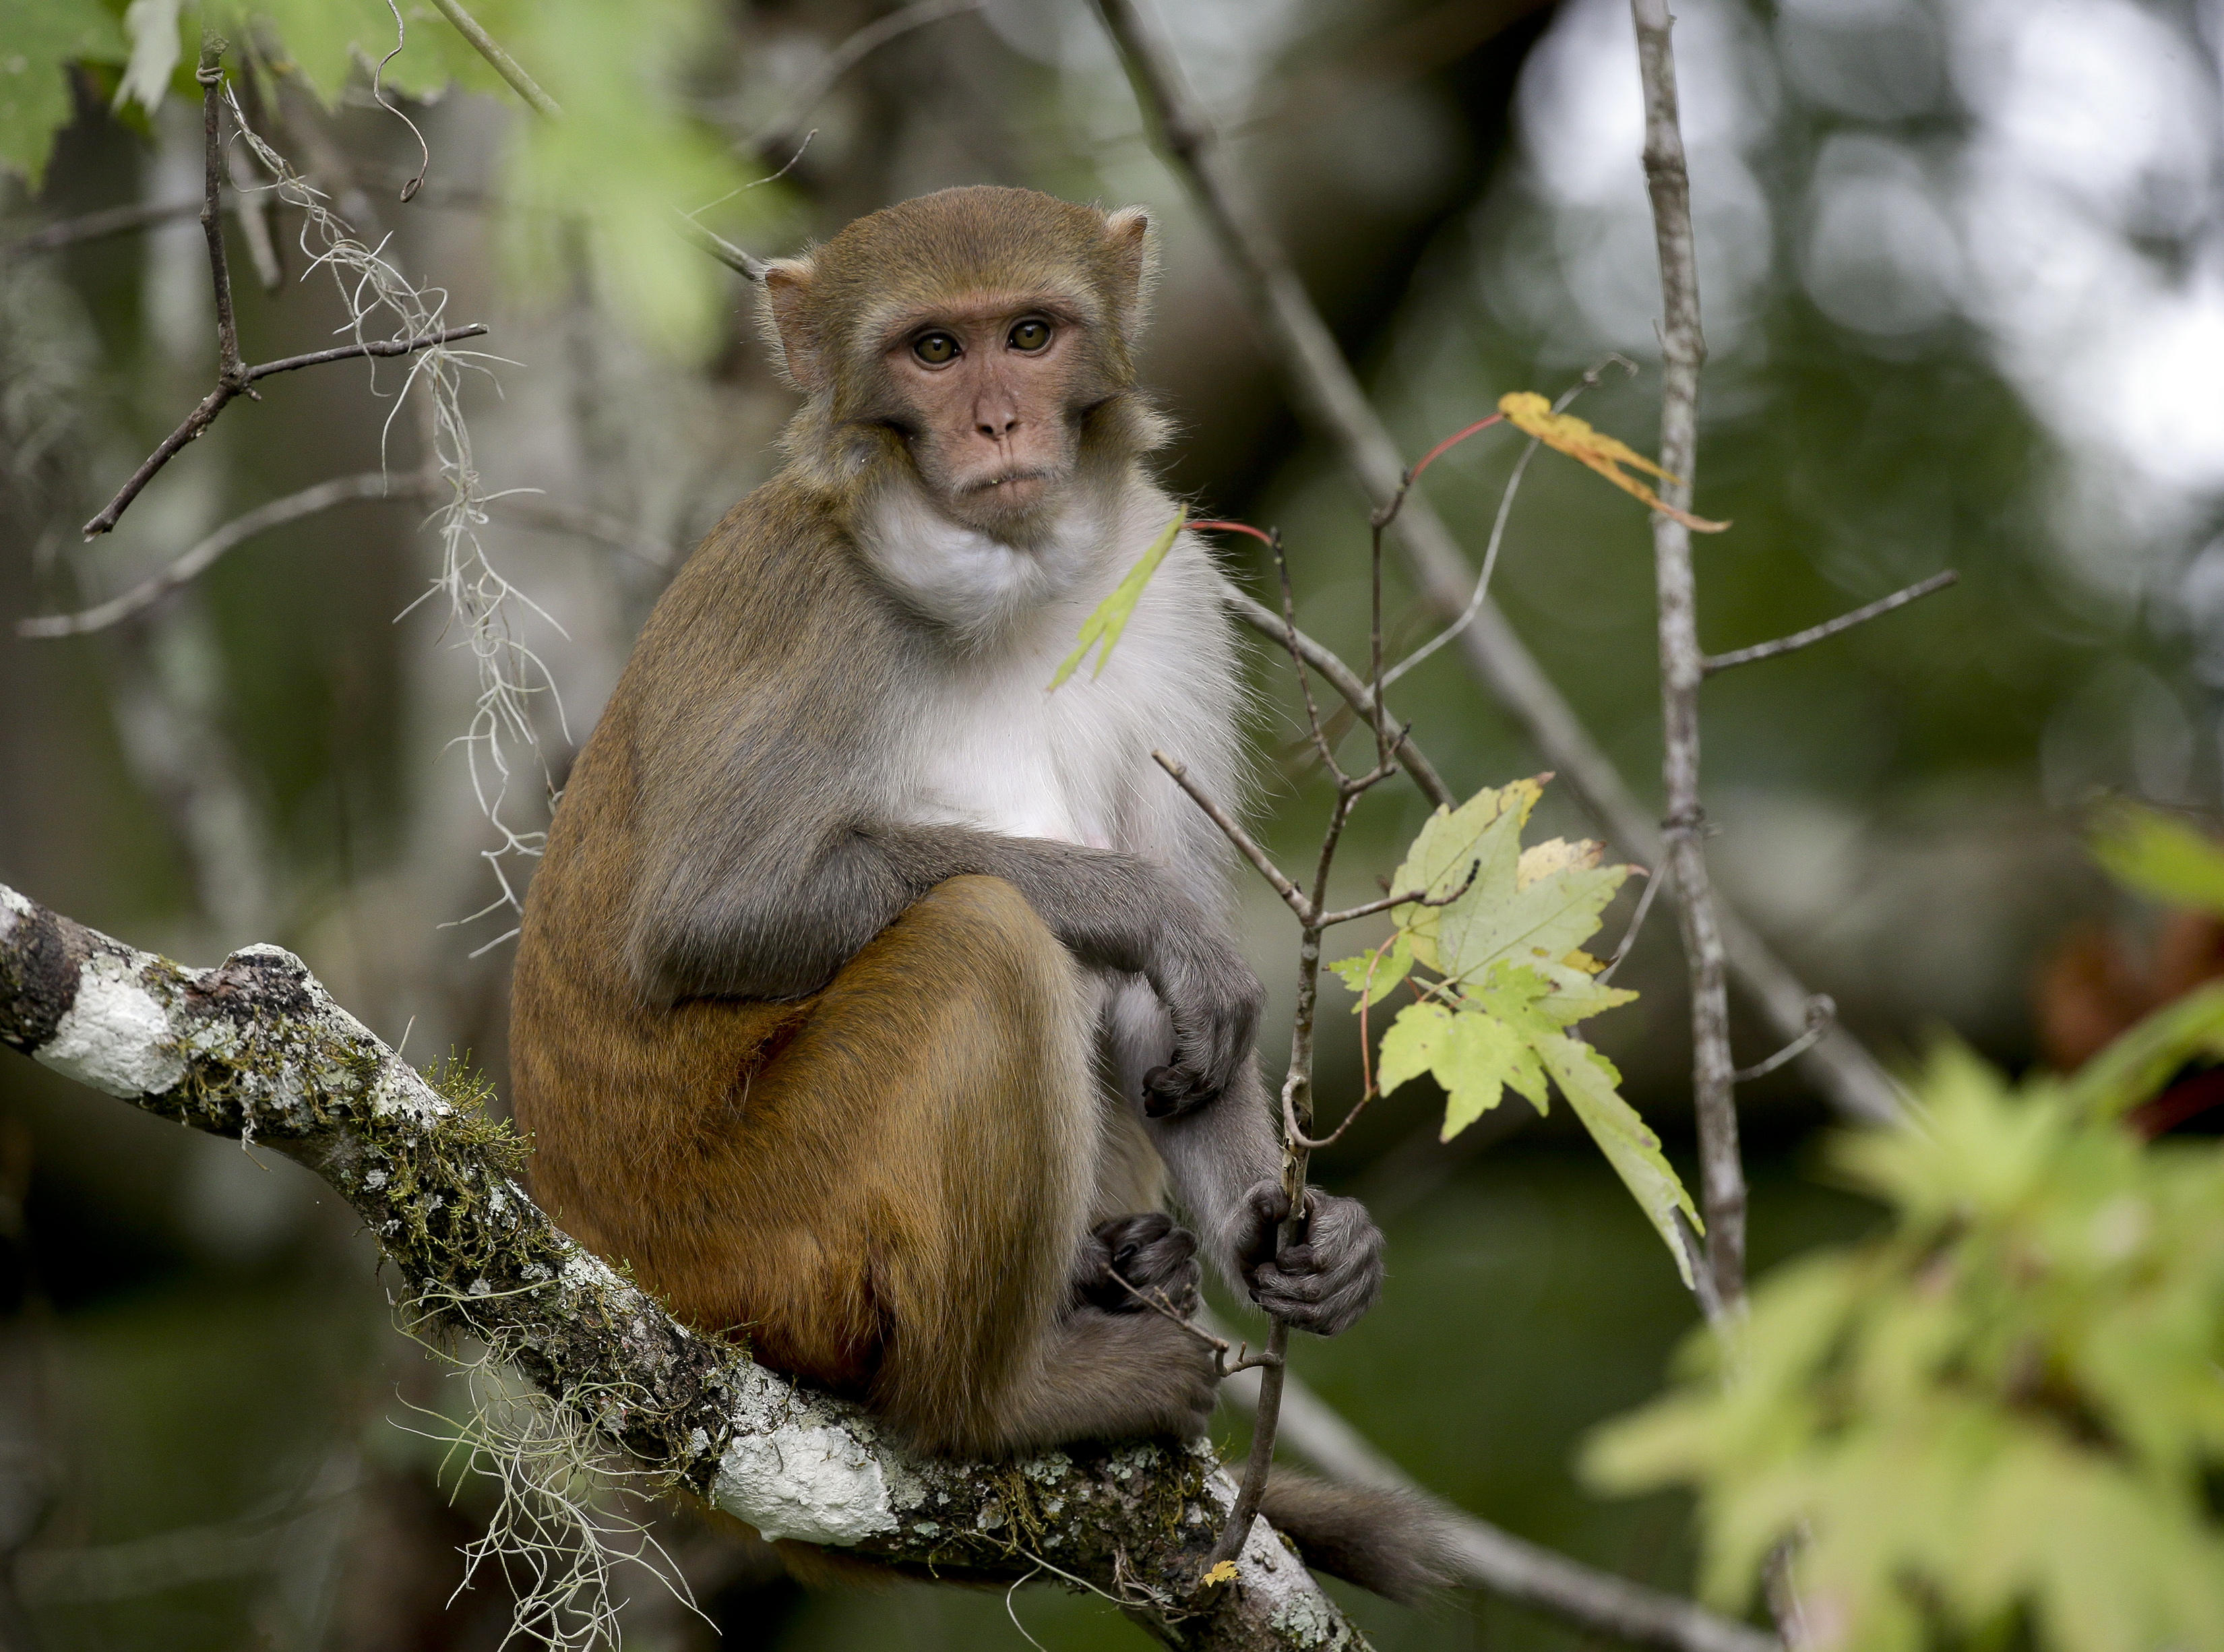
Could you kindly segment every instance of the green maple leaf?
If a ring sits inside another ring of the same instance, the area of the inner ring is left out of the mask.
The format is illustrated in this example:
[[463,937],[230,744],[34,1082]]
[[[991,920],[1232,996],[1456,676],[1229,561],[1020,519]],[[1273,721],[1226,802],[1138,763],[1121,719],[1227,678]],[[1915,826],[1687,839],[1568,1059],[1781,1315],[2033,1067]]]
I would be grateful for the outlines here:
[[1500,856],[1486,870],[1493,880],[1487,887],[1480,872],[1474,885],[1441,913],[1437,930],[1438,968],[1454,979],[1475,979],[1502,960],[1557,962],[1579,953],[1583,943],[1597,932],[1604,908],[1633,870],[1627,865],[1599,866],[1599,845],[1555,839],[1528,850],[1509,868]]
[[[1539,782],[1524,779],[1499,788],[1487,788],[1456,810],[1440,807],[1429,819],[1391,882],[1393,892],[1422,894],[1441,900],[1468,883],[1463,901],[1478,898],[1484,890],[1512,889],[1521,853],[1519,835],[1542,790]],[[1439,927],[1445,909],[1417,903],[1395,909],[1394,915],[1420,964],[1441,971],[1437,948]]]
[[1387,952],[1362,954],[1330,965],[1348,987],[1375,1003],[1418,965],[1443,977],[1422,1002],[1403,1008],[1382,1039],[1377,1083],[1384,1094],[1427,1072],[1447,1092],[1442,1136],[1447,1142],[1516,1091],[1544,1113],[1555,1083],[1667,1244],[1687,1284],[1691,1281],[1675,1219],[1678,1210],[1699,1225],[1695,1204],[1660,1152],[1658,1139],[1618,1092],[1619,1075],[1608,1058],[1568,1033],[1577,1023],[1637,997],[1599,982],[1600,964],[1581,949],[1599,927],[1604,908],[1634,868],[1602,865],[1599,845],[1555,839],[1524,848],[1520,835],[1542,792],[1541,781],[1524,780],[1483,791],[1457,809],[1440,807],[1425,825],[1393,879],[1393,890],[1427,896],[1392,910],[1399,930]]

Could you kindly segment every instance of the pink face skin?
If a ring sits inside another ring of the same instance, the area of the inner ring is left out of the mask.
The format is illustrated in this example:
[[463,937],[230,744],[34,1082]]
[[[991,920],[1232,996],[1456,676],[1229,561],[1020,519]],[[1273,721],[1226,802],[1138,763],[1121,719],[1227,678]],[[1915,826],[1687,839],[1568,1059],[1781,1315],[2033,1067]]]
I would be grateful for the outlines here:
[[1083,325],[1065,309],[1038,297],[1019,300],[988,295],[907,319],[891,330],[882,359],[898,397],[913,412],[907,434],[918,472],[947,512],[964,523],[993,534],[1019,528],[1071,472],[1075,459],[1074,387],[1084,351]]

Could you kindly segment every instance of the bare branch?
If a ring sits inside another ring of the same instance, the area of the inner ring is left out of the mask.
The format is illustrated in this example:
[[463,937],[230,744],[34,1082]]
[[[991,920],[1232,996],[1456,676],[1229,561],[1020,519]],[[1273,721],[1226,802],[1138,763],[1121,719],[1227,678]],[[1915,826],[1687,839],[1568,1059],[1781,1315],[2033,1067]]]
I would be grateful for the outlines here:
[[1641,931],[1663,882],[1658,876],[1648,876],[1646,886],[1622,938],[1597,978],[1602,985],[1608,984],[1629,955]]
[[1776,640],[1720,655],[1703,656],[1702,673],[1708,674],[1798,650],[1853,628],[1958,582],[1958,571],[1947,570],[1835,619]]
[[1151,755],[1253,864],[1290,906],[1303,924],[1312,922],[1312,909],[1303,892],[1273,861],[1246,830],[1191,779],[1185,765],[1156,750]]
[[1734,1073],[1735,1080],[1741,1084],[1755,1080],[1768,1075],[1796,1058],[1829,1030],[1835,1019],[1835,1001],[1827,995],[1817,994],[1809,1001],[1809,1028],[1802,1035],[1760,1062]]
[[356,358],[389,358],[408,354],[435,345],[485,334],[489,328],[483,324],[471,324],[414,338],[363,341],[282,358],[246,368],[243,374],[250,383],[276,374]]
[[392,497],[419,497],[423,490],[406,478],[391,495],[385,475],[373,472],[326,481],[258,507],[212,531],[167,566],[123,593],[75,613],[27,618],[16,623],[16,634],[28,638],[54,638],[100,630],[147,610],[171,592],[188,584],[235,546],[272,528],[320,512],[344,503]]
[[[144,611],[197,577],[236,546],[269,529],[347,503],[389,499],[434,501],[447,497],[451,491],[441,478],[420,473],[369,472],[325,482],[268,503],[219,527],[161,570],[120,595],[73,613],[26,618],[16,623],[16,634],[28,638],[54,638],[103,630]],[[496,515],[515,518],[522,525],[597,540],[661,570],[670,566],[670,549],[614,518],[575,506],[528,496],[506,493],[483,502]]]
[[151,453],[103,510],[85,523],[81,532],[89,540],[111,530],[145,485],[178,452],[204,432],[237,395],[247,393],[250,383],[275,374],[350,358],[401,355],[485,333],[488,329],[480,323],[409,339],[363,341],[244,368],[218,383],[185,421]]
[[536,113],[552,120],[562,118],[561,108],[457,0],[433,0],[433,3],[463,36]]
[[648,1472],[777,1539],[794,1539],[978,1581],[1023,1579],[1044,1564],[1110,1594],[1160,1640],[1202,1652],[1355,1652],[1364,1643],[1268,1527],[1254,1526],[1238,1556],[1235,1585],[1198,1598],[1190,1588],[1236,1493],[1210,1450],[1147,1441],[1073,1445],[1015,1465],[918,1457],[900,1449],[863,1409],[757,1365],[734,1344],[691,1330],[558,1229],[514,1180],[521,1146],[483,1117],[460,1111],[332,1000],[297,959],[273,946],[250,946],[213,970],[192,971],[92,932],[0,885],[0,1040],[53,1070],[164,1117],[294,1157],[338,1190],[376,1237],[425,1330],[477,1337]]
[[1236,1351],[1235,1361],[1229,1363],[1231,1344],[1176,1307],[1161,1288],[1141,1289],[1113,1268],[1107,1268],[1110,1277],[1140,1304],[1170,1320],[1215,1352],[1216,1379],[1222,1381],[1245,1371],[1263,1367],[1273,1362],[1268,1355],[1248,1356],[1248,1342]]
[[231,385],[235,395],[245,387],[244,370],[239,350],[222,221],[223,155],[220,139],[223,74],[220,65],[224,41],[205,28],[196,79],[204,90],[204,199],[200,214],[213,286],[219,345],[219,383]]
[[[1439,1506],[1439,1513],[1455,1532],[1465,1583],[1607,1636],[1666,1652],[1781,1652],[1776,1638],[1710,1611],[1698,1605],[1591,1567],[1519,1537],[1474,1515]],[[1351,1484],[1423,1493],[1421,1485],[1376,1448],[1293,1373],[1286,1377],[1281,1402],[1281,1437],[1284,1444],[1331,1479]],[[1232,1405],[1248,1411],[1256,1407],[1257,1378],[1230,1381],[1221,1392]],[[1224,1336],[1227,1329],[1206,1316],[1207,1327]]]
[[720,237],[675,206],[674,211],[682,236],[698,249],[751,281],[762,282],[768,267],[763,262]]
[[[1361,719],[1372,725],[1378,716],[1376,700],[1362,679],[1333,652],[1305,633],[1287,625],[1285,619],[1223,578],[1220,585],[1223,601],[1236,617],[1261,634],[1290,648],[1335,688]],[[1434,804],[1455,807],[1457,800],[1406,731],[1397,733],[1393,749],[1400,765]]]
[[1660,459],[1664,510],[1653,514],[1664,738],[1666,863],[1674,876],[1689,976],[1707,1259],[1722,1306],[1733,1313],[1743,1297],[1747,1193],[1739,1149],[1722,940],[1717,927],[1705,858],[1700,790],[1699,687],[1704,674],[1698,641],[1689,528],[1676,512],[1690,506],[1696,472],[1699,373],[1704,357],[1689,180],[1681,133],[1667,0],[1632,0],[1646,111],[1644,161],[1655,225],[1665,319]]
[[1349,908],[1322,914],[1317,922],[1324,929],[1403,905],[1417,905],[1426,908],[1448,907],[1469,891],[1479,875],[1480,860],[1472,861],[1469,873],[1457,887],[1441,896],[1430,896],[1425,889],[1387,896]]
[[[1384,674],[1383,685],[1386,688],[1460,635],[1470,625],[1486,600],[1513,503],[1526,470],[1542,443],[1532,436],[1517,459],[1501,495],[1472,597],[1456,618]],[[1585,371],[1576,384],[1569,388],[1553,404],[1554,413],[1564,412],[1586,389],[1595,385],[1608,365],[1619,364],[1633,377],[1636,364],[1617,353],[1612,352]],[[1482,427],[1488,421],[1481,421],[1437,446],[1408,472],[1408,486],[1427,465],[1453,442]]]
[[[1404,468],[1397,448],[1267,225],[1248,201],[1162,38],[1141,15],[1139,0],[1097,0],[1147,116],[1155,119],[1170,162],[1191,191],[1261,320],[1267,340],[1305,415],[1340,446],[1350,467],[1378,506],[1393,496]],[[1661,861],[1660,831],[1494,604],[1486,600],[1458,642],[1471,668],[1630,858],[1648,865]],[[1419,594],[1448,622],[1468,605],[1474,581],[1453,538],[1424,498],[1404,507],[1396,527]],[[1878,1122],[1899,1116],[1901,1092],[1866,1049],[1840,1029],[1810,1050],[1810,1070],[1837,1105],[1851,1117]],[[1757,934],[1725,911],[1721,926],[1730,964],[1767,1018],[1786,1039],[1800,1031],[1807,991]]]
[[[197,199],[157,203],[130,203],[51,223],[0,242],[0,249],[11,255],[52,251],[88,241],[127,233],[194,216],[202,210],[202,200]],[[236,211],[237,202],[227,191],[224,206]]]

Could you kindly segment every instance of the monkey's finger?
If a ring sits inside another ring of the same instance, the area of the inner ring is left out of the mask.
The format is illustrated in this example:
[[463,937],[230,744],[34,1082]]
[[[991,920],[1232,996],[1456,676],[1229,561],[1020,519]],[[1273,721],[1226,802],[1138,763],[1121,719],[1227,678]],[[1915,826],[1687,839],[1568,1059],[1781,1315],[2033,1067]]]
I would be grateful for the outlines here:
[[1142,1101],[1146,1116],[1154,1119],[1171,1118],[1197,1109],[1214,1098],[1190,1068],[1174,1064],[1151,1068],[1145,1077]]
[[1254,1270],[1272,1262],[1277,1244],[1279,1226],[1288,1214],[1289,1202],[1278,1182],[1263,1181],[1251,1188],[1240,1206],[1230,1233],[1232,1246],[1247,1276]]

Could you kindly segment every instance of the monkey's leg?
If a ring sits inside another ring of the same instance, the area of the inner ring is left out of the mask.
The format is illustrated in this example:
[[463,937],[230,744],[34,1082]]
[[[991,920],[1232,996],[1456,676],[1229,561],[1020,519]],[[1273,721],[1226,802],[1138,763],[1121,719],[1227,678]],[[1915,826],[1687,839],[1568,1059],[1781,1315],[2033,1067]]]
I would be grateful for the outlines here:
[[1201,1407],[1194,1339],[1157,1315],[1109,1314],[1073,1306],[1070,1289],[1096,1189],[1100,1133],[1093,1062],[1093,1005],[1081,971],[1022,896],[1001,880],[970,876],[939,883],[856,956],[816,1001],[801,1031],[752,1082],[733,1148],[747,1180],[732,1208],[733,1263],[743,1277],[736,1315],[773,1364],[832,1380],[863,1378],[875,1407],[922,1446],[947,1451],[1000,1451],[1084,1434],[1114,1436],[1192,1426]]

